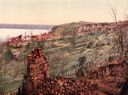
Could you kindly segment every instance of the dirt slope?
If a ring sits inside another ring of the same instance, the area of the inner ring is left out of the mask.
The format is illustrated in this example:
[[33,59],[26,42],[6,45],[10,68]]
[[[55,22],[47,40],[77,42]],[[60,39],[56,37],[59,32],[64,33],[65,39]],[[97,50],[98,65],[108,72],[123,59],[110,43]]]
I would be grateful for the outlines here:
[[[61,77],[49,78],[48,75],[48,64],[43,52],[43,50],[39,48],[35,48],[32,52],[28,57],[27,63],[28,65],[27,70],[27,74],[26,83],[24,83],[23,87],[24,88],[19,91],[18,95],[120,95],[125,95],[127,94],[123,93],[127,91],[123,91],[124,87],[124,83],[128,82],[127,81],[128,65],[128,61],[127,63],[128,58],[122,58],[114,61],[110,63],[107,64],[109,65],[106,65],[97,69],[98,70],[90,71],[88,72],[86,77],[80,78],[74,79],[76,78],[67,78]],[[121,94],[122,93],[124,94]]]

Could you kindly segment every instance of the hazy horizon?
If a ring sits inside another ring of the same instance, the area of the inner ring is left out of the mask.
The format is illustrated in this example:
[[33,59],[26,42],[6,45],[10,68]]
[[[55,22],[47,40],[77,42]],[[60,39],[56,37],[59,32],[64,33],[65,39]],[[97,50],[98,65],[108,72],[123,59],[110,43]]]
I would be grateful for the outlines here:
[[113,19],[111,15],[111,11],[107,4],[110,4],[114,9],[116,5],[117,13],[117,17],[118,21],[120,20],[124,20],[124,14],[128,12],[128,0],[0,0],[0,23],[17,24],[53,24],[53,25],[66,23],[83,21],[90,22],[113,22]]

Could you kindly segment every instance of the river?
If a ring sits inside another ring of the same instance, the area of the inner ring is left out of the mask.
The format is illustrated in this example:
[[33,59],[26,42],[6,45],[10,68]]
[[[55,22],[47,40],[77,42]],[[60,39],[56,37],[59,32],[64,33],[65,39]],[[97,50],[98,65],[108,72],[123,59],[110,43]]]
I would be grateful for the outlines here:
[[24,36],[26,32],[26,35],[32,35],[30,34],[35,35],[46,33],[49,31],[47,30],[45,30],[41,29],[43,30],[39,29],[0,29],[0,41],[5,41],[9,38],[11,37],[15,37],[22,34]]

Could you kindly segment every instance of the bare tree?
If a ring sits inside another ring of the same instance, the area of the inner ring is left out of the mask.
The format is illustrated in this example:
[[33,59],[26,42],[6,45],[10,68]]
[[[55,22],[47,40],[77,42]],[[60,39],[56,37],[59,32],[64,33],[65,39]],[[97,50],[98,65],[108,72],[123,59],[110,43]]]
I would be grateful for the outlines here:
[[108,4],[107,0],[106,1],[108,6],[110,10],[110,14],[112,17],[115,23],[116,21],[117,23],[117,2],[116,5],[113,7],[109,2]]
[[77,32],[79,28],[79,26],[76,26],[73,32],[72,33],[72,37],[70,42],[71,44],[71,48],[70,49],[74,48],[76,44],[75,41],[76,41],[77,33]]
[[120,57],[124,57],[126,52],[128,51],[128,47],[127,49],[128,45],[128,40],[127,42],[128,38],[128,28],[124,26],[128,25],[126,24],[121,25],[116,27],[117,41],[119,51]]

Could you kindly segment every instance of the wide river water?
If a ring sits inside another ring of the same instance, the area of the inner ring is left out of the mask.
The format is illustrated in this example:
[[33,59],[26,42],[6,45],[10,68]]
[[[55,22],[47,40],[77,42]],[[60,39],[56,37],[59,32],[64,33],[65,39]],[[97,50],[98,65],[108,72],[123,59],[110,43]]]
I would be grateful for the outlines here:
[[15,37],[22,34],[24,36],[26,32],[26,35],[32,35],[30,34],[35,35],[46,33],[49,31],[47,30],[45,30],[41,29],[43,30],[39,29],[0,29],[0,41],[4,41],[8,39],[6,38]]

